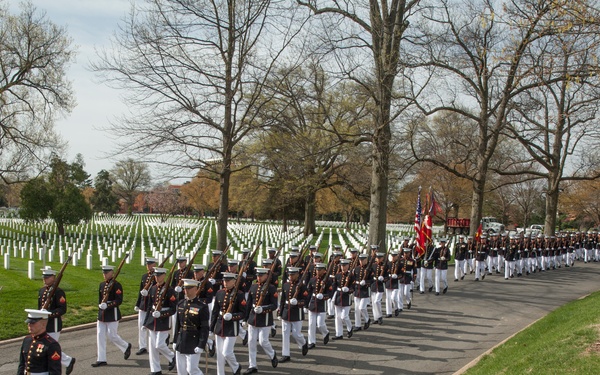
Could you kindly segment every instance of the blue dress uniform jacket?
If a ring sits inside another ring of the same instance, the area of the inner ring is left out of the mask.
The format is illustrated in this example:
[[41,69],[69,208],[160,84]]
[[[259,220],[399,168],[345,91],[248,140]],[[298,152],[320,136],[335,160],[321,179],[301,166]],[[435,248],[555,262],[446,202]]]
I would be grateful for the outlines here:
[[[211,283],[207,280],[207,282],[205,286],[200,292],[198,296],[201,300],[207,304],[211,303],[216,293],[216,292],[213,288]],[[203,282],[205,278],[204,277],[196,281],[198,281]]]
[[[333,280],[328,277],[324,280],[317,277],[315,277],[310,280],[308,284],[307,289],[310,299],[308,306],[308,310],[319,313],[326,312],[326,300],[330,299],[333,295],[334,291],[333,284]],[[323,293],[323,299],[320,300],[316,298],[316,294]]]
[[435,268],[442,270],[447,270],[448,268],[448,262],[451,256],[449,249],[446,247],[440,247],[435,250],[432,260],[436,261],[435,262]]
[[29,335],[24,338],[20,352],[20,357],[17,375],[23,375],[33,373],[41,373],[48,372],[49,375],[61,375],[62,371],[61,362],[61,349],[60,344],[51,337],[45,332],[38,336]]
[[[366,265],[356,267],[353,272],[354,274],[354,279],[355,283],[354,288],[354,297],[361,298],[366,298],[370,297],[370,285],[372,281],[373,277],[373,268],[367,268]],[[365,285],[363,286],[360,285],[361,280],[365,280]]]
[[263,309],[262,314],[256,314],[254,311],[254,307],[259,306],[257,304],[260,298],[260,292],[262,289],[263,284],[255,283],[250,289],[247,304],[247,314],[246,319],[247,323],[256,327],[268,327],[273,325],[273,317],[272,312],[276,310],[278,306],[277,297],[278,299],[277,288],[273,285],[271,283],[263,293],[266,293],[260,305]]
[[475,253],[476,260],[482,262],[486,260],[488,256],[488,245],[484,243],[482,243],[477,245],[476,249],[476,255]]
[[[65,292],[61,289],[57,288],[47,308],[47,310],[52,314],[48,316],[48,320],[46,328],[46,332],[61,332],[62,328],[62,316],[67,312],[67,304]],[[43,287],[39,290],[38,301],[38,309],[41,309],[46,302],[48,295],[50,291],[50,287]]]
[[[216,271],[214,274],[213,279],[215,280],[215,284],[211,286],[215,294],[217,291],[222,289],[223,280],[223,276],[222,274],[223,272],[227,272],[228,268],[225,262],[220,265],[215,266],[217,267]],[[212,262],[208,265],[207,269],[210,270],[213,266],[214,262]],[[208,272],[206,277],[209,277]]]
[[[145,297],[138,293],[138,296],[135,307],[136,306],[142,311],[149,311],[151,307],[150,298],[149,292]],[[139,291],[143,290],[149,279],[149,277],[151,281],[150,283],[150,287],[155,286],[156,282],[152,272],[149,272],[143,275],[142,274]]]
[[[394,290],[399,288],[399,282],[402,275],[402,271],[401,270],[404,264],[403,259],[396,259],[398,260],[388,263],[388,276],[385,285],[386,289]],[[397,277],[395,279],[391,276],[395,274]]]
[[[166,331],[170,329],[170,316],[176,313],[177,303],[178,303],[175,291],[171,287],[167,287],[164,282],[161,286],[155,285],[151,288],[149,293],[151,300],[152,308],[146,316],[144,326],[149,329],[155,331]],[[160,317],[154,318],[151,313],[155,311],[155,308],[160,299],[162,299],[162,306],[160,312]]]
[[[294,283],[287,282],[283,284],[281,298],[281,307],[279,310],[279,315],[283,320],[291,322],[300,321],[304,320],[304,306],[308,304],[309,298],[309,294],[305,285],[301,284],[299,280]],[[293,298],[297,298],[297,305],[291,305],[289,301]]]
[[[352,302],[352,294],[354,291],[354,276],[349,270],[345,273],[339,273],[335,275],[334,288],[337,292],[335,296],[334,304],[337,306],[343,306],[341,307],[351,306]],[[349,288],[348,292],[345,293],[341,290],[344,286]]]
[[[388,274],[388,269],[387,264],[384,264],[382,260],[382,262],[373,265],[373,281],[371,285],[371,291],[374,293],[383,293],[385,284]],[[385,279],[383,281],[379,281],[377,277],[381,276]]]
[[459,260],[461,261],[466,259],[466,257],[468,249],[467,244],[463,242],[458,242],[460,243],[456,244],[456,251],[455,260]]
[[195,354],[195,347],[204,348],[208,339],[209,329],[209,313],[207,304],[197,297],[191,300],[185,299],[179,302],[177,306],[177,315],[174,342],[176,343],[176,350],[183,354]]
[[[231,293],[232,290],[221,289],[216,293],[211,318],[211,326],[210,331],[214,332],[215,335],[222,337],[234,337],[238,335],[239,331],[239,321],[244,319],[246,316],[247,303],[244,297],[244,293],[238,290],[237,294],[234,297]],[[229,308],[230,305],[232,310],[228,311],[232,314],[232,319],[228,321],[224,320],[223,316]],[[232,298],[236,299],[232,302]]]
[[400,270],[399,269],[400,275],[398,279],[400,283],[406,285],[411,283],[413,279],[414,272],[418,271],[417,270],[417,264],[414,259],[410,257],[406,259],[405,258],[401,259],[401,262],[399,266]]
[[123,300],[123,290],[122,285],[117,281],[112,279],[107,282],[101,282],[99,288],[99,297],[98,304],[102,303],[103,298],[113,282],[114,285],[108,294],[107,307],[105,310],[99,309],[97,320],[103,322],[110,322],[119,321],[121,318],[120,306]]

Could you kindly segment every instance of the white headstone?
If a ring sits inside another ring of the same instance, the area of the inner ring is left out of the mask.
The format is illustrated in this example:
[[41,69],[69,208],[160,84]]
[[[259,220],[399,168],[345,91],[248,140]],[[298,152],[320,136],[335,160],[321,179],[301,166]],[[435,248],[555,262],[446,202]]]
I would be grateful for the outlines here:
[[31,261],[28,261],[28,278],[30,279],[34,279],[35,277],[35,263],[33,260],[29,260]]
[[86,269],[91,270],[92,268],[92,254],[88,253],[86,257]]
[[4,254],[4,267],[6,270],[10,269],[10,256],[8,252]]

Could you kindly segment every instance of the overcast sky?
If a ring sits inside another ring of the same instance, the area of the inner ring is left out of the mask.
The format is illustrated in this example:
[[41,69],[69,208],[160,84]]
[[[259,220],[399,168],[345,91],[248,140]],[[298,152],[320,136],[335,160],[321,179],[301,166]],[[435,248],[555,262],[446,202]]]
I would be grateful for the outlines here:
[[[68,161],[72,161],[77,153],[81,153],[86,163],[86,171],[94,177],[102,169],[110,169],[116,161],[106,158],[104,153],[111,150],[113,142],[109,135],[98,129],[107,128],[110,119],[122,112],[125,107],[120,100],[120,93],[99,82],[94,73],[88,70],[89,62],[96,58],[95,49],[108,46],[110,38],[130,8],[130,0],[30,0],[38,9],[46,12],[49,19],[56,24],[67,27],[69,35],[73,38],[77,51],[76,61],[68,72],[68,77],[72,82],[75,93],[77,104],[73,111],[67,118],[58,120],[57,129],[69,144]],[[20,0],[7,0],[12,14],[19,10]]]

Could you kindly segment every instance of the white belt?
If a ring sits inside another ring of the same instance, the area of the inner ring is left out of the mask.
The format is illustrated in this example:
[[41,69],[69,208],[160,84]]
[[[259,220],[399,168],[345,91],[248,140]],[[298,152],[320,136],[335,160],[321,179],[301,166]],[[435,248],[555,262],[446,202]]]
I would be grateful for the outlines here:
[[49,375],[49,372],[40,372],[36,373],[26,372],[27,375]]

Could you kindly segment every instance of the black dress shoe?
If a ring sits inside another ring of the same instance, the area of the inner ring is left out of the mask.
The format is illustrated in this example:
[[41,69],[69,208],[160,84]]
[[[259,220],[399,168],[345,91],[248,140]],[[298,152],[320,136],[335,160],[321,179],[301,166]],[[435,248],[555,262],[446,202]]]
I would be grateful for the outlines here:
[[169,362],[168,366],[168,370],[170,371],[174,369],[176,365],[176,357],[174,356],[172,361],[170,362]]
[[282,363],[289,362],[291,360],[290,356],[283,356],[279,362]]
[[[407,307],[409,309],[411,309],[412,303],[412,301],[409,301]],[[400,311],[402,311],[401,309]]]
[[243,337],[242,344],[243,346],[247,346],[248,341],[248,337],[249,335],[247,332],[244,338]]
[[150,375],[162,375],[162,371],[157,371],[159,372],[151,372]]
[[433,286],[429,288],[429,292],[432,292],[433,288]]
[[66,373],[67,375],[71,374],[72,371],[76,361],[76,358],[73,357],[70,362],[68,366],[66,368]]
[[484,280],[485,278],[485,273],[483,273],[481,277],[481,280]]
[[103,361],[99,361],[92,363],[91,366],[94,367],[106,366],[107,364],[107,362]]
[[275,352],[273,359],[272,357],[271,361],[272,367],[275,368],[277,367],[279,362],[277,356]]
[[238,369],[235,371],[233,375],[241,375],[241,365],[238,365]]
[[249,367],[246,371],[245,370],[243,374],[245,375],[254,373],[258,373],[258,372],[257,368],[250,367],[250,369]]
[[141,355],[149,352],[147,350],[146,348],[141,348],[134,354],[139,355]]
[[435,295],[438,296],[439,296],[439,292],[436,292]]
[[381,325],[383,324],[383,319],[381,316],[378,320],[378,324]]
[[454,282],[458,282],[459,280],[458,279],[454,279]]
[[276,334],[276,330],[275,328],[271,328],[270,335],[271,338],[274,338]]
[[215,353],[215,344],[214,341],[212,345],[208,345],[208,353],[210,357],[214,357]]
[[448,287],[445,287],[443,290],[443,294],[446,294],[448,289]]
[[362,327],[355,327],[354,326],[353,331],[361,331],[362,329]]
[[392,314],[388,314],[387,313],[386,318],[392,318]]
[[315,348],[315,344],[314,343],[312,344],[308,344],[307,348],[310,349],[311,349]]
[[463,275],[461,278],[461,280],[463,280],[465,276]]
[[328,332],[325,336],[323,340],[324,345],[327,345],[329,341],[330,337],[330,333]]
[[130,357],[132,345],[133,344],[129,343],[125,352],[124,353],[124,359],[126,360]]
[[420,294],[424,294],[424,291],[421,291]]
[[335,336],[331,339],[334,340],[342,340],[343,338],[343,336]]
[[355,330],[350,330],[349,332],[348,330],[347,337],[350,338],[353,336],[353,331]]
[[332,319],[336,316],[332,315],[329,315],[328,314],[327,319]]
[[370,318],[365,324],[363,328],[365,330],[367,330],[369,327],[371,323],[371,322]]
[[306,341],[305,343],[302,347],[302,354],[304,357],[308,353],[309,347],[308,349],[308,344]]
[[399,315],[400,311],[399,309],[396,309],[394,313],[394,316],[398,317],[397,316]]

